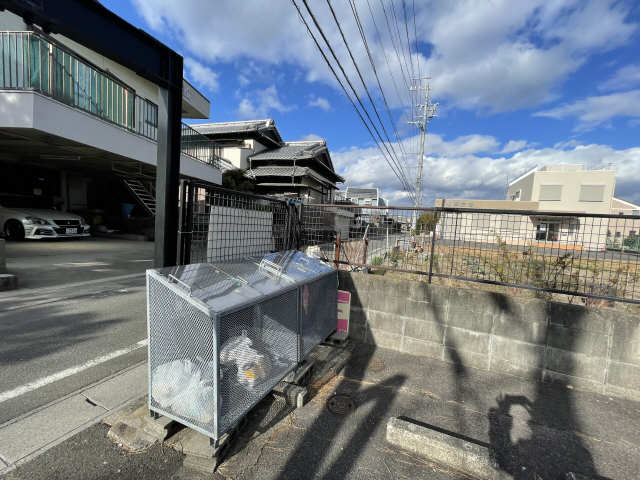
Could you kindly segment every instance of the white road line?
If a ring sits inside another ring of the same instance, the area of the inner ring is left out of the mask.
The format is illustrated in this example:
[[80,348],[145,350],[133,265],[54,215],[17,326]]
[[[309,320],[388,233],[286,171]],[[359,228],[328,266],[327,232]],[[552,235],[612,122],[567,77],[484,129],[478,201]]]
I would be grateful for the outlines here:
[[148,339],[144,339],[134,344],[129,346],[101,356],[91,360],[83,364],[69,368],[26,384],[8,391],[0,393],[0,403],[25,394],[49,384],[80,372],[123,355],[127,354],[140,348],[146,347],[148,343]]

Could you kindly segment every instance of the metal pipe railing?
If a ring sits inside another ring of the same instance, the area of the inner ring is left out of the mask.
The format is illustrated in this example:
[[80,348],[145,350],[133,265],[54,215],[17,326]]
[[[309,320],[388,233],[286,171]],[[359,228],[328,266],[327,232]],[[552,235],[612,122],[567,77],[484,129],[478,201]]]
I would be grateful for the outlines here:
[[0,36],[0,89],[23,90],[32,90],[89,113],[109,122],[157,141],[158,107],[154,103],[136,94],[134,89],[120,81],[110,74],[93,65],[62,45],[36,32],[30,31],[1,31]]
[[204,163],[215,167],[219,169],[221,168],[222,159],[216,153],[219,147],[216,143],[204,135],[198,132],[187,124],[182,123],[181,142],[181,152]]

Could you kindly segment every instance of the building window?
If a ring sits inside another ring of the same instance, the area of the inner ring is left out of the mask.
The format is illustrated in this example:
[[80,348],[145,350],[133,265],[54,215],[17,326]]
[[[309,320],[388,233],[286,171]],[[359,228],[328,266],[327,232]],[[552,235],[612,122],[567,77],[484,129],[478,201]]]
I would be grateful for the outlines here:
[[542,222],[536,226],[536,240],[547,241],[558,241],[559,231],[559,223]]
[[632,210],[632,215],[636,216],[640,215],[640,210],[634,209],[636,210]]
[[579,201],[584,202],[602,202],[604,199],[604,195],[605,185],[581,185],[580,190],[579,197]]
[[562,196],[562,185],[540,185],[539,201],[560,201]]
[[616,231],[615,234],[615,238],[619,238],[621,237],[621,233],[620,231]]
[[511,201],[519,201],[521,197],[521,190],[517,190],[516,192],[511,195]]

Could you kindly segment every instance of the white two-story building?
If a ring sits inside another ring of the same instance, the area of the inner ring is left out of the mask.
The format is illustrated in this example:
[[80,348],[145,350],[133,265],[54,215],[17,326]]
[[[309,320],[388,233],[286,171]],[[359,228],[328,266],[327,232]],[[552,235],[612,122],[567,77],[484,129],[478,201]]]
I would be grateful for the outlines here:
[[[158,154],[159,86],[113,60],[59,34],[49,34],[39,26],[26,23],[23,18],[7,10],[0,12],[0,195],[14,195],[17,200],[81,213],[95,223],[117,228],[123,217],[148,217],[152,223],[155,213],[155,173]],[[211,141],[183,123],[182,131],[180,175],[213,184],[221,184],[220,164],[211,147]],[[182,117],[189,119],[209,119],[210,101],[185,80],[183,86]]]

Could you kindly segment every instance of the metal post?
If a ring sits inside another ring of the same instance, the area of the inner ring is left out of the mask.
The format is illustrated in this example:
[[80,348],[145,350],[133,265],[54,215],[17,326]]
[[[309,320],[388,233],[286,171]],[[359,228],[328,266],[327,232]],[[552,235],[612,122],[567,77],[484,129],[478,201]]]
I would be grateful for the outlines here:
[[334,264],[337,271],[339,268],[340,255],[341,243],[341,235],[339,231],[338,230],[336,238],[335,251]]
[[433,262],[434,256],[435,244],[437,236],[436,233],[437,227],[439,220],[439,214],[436,210],[434,220],[434,227],[431,238],[430,255],[429,269],[428,278],[428,283],[431,284],[432,282]]
[[182,94],[182,76],[183,64],[182,57],[173,55],[168,58],[174,81],[166,88],[160,88],[158,115],[158,130],[156,184],[157,197],[156,202],[155,236],[154,267],[163,267],[172,265],[176,261],[178,242],[178,203],[180,164],[181,110]]
[[364,265],[368,265],[367,260],[368,240],[368,232],[365,233],[364,241],[362,262]]
[[181,180],[181,191],[180,214],[179,251],[178,264],[183,265],[188,265],[191,261],[191,250],[193,235],[194,192],[196,187],[186,180]]
[[453,235],[453,246],[452,251],[451,262],[450,275],[453,275],[453,267],[455,259],[456,244],[457,236],[457,232],[458,220],[459,212],[455,212],[455,219]]

